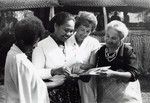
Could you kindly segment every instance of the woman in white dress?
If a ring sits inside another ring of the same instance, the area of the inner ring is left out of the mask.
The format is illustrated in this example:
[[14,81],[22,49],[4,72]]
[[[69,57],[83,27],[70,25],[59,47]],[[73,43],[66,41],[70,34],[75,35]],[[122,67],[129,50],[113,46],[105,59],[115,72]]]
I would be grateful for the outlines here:
[[44,27],[42,23],[38,18],[34,17],[27,17],[18,22],[15,27],[15,31],[16,43],[12,45],[12,46],[9,51],[6,58],[5,69],[5,75],[4,84],[6,91],[6,103],[49,103],[49,100],[47,88],[46,84],[43,82],[35,68],[31,62],[28,58],[29,57],[30,59],[30,56],[28,54],[32,52],[33,47],[34,47],[44,31]]
[[[76,48],[74,50],[70,51],[73,52],[74,55],[71,55],[73,59],[70,60],[75,60],[75,64],[74,64],[69,68],[72,68],[72,73],[77,74],[79,74],[91,68],[92,68],[93,64],[92,60],[91,60],[94,55],[92,57],[93,52],[97,49],[100,48],[100,44],[98,40],[97,39],[90,36],[91,33],[94,32],[95,29],[97,25],[97,19],[95,15],[93,13],[85,11],[80,11],[76,18],[75,31],[77,32],[71,38],[70,37],[71,41]],[[81,103],[95,103],[97,102],[96,100],[97,92],[96,90],[94,77],[93,75],[90,79],[90,76],[80,76],[80,79],[82,79],[78,81],[81,98]]]

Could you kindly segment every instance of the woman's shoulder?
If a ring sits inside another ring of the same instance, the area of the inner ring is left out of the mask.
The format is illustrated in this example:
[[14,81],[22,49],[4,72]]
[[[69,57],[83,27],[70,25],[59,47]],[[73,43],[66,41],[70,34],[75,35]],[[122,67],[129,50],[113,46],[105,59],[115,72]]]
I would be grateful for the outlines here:
[[49,36],[47,37],[42,40],[38,42],[38,46],[44,46],[48,44],[51,44],[52,40],[53,39]]
[[99,49],[98,51],[97,49],[97,53],[103,53],[106,47],[106,45],[102,45]]
[[132,46],[125,43],[124,44],[124,50],[128,52],[133,51],[133,47]]
[[124,49],[123,54],[126,55],[130,55],[134,53],[133,47],[132,46],[125,43],[124,43],[122,47],[123,51]]
[[99,40],[93,37],[89,36],[87,37],[86,37],[84,41],[86,41],[84,43],[88,44],[90,46],[96,48],[100,48],[101,46],[100,42],[98,41]]
[[87,38],[86,39],[90,42],[99,42],[97,38],[91,36],[87,36]]
[[124,43],[124,47],[129,50],[133,49],[130,43]]

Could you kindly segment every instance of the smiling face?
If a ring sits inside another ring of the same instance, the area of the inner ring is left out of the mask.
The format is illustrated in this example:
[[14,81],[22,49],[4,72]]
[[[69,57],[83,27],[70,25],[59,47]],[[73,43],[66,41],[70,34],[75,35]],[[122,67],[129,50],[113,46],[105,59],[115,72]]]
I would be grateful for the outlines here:
[[121,42],[121,37],[120,39],[119,32],[118,31],[112,28],[108,28],[106,34],[105,33],[105,38],[106,46],[109,48],[115,48],[119,46]]
[[63,42],[65,42],[69,37],[73,35],[74,31],[75,22],[72,20],[70,20],[68,21],[62,25],[58,26],[60,25],[55,24],[55,33],[54,31],[56,38],[57,36],[57,39]]
[[81,42],[91,33],[92,27],[92,25],[90,23],[89,26],[80,25],[76,30],[76,38],[79,39],[77,40]]

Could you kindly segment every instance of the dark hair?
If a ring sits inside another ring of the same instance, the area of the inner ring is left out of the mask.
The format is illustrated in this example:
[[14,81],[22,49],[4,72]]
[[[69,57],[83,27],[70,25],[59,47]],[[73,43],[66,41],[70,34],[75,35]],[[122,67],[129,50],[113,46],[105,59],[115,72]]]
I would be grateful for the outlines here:
[[43,25],[41,20],[36,17],[32,17],[34,16],[30,17],[27,17],[18,22],[17,23],[15,27],[15,32],[16,40],[17,42],[22,41],[24,45],[31,45],[36,41],[34,40],[38,37],[42,37],[40,36],[44,33],[45,29]]
[[64,24],[69,20],[71,20],[75,21],[75,19],[73,15],[67,12],[59,12],[61,13],[57,13],[51,20],[49,24],[49,30],[52,34],[54,31],[54,24],[58,24],[56,25],[60,26]]

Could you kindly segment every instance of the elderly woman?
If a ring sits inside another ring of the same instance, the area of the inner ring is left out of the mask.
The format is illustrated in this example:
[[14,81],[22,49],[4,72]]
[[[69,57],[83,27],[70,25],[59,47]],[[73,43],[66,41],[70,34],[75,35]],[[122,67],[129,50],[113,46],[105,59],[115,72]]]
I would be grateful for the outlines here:
[[[75,55],[70,55],[72,56],[70,61],[75,61],[75,65],[74,63],[70,68],[72,69],[72,73],[75,74],[79,74],[87,70],[93,66],[93,62],[90,61],[92,57],[91,55],[93,51],[94,51],[100,47],[100,44],[98,40],[90,36],[91,33],[94,32],[95,29],[97,25],[97,21],[96,17],[93,13],[85,11],[80,11],[76,18],[75,31],[77,32],[70,38],[69,38],[72,43],[73,46],[74,44],[75,49],[69,50]],[[93,77],[92,79],[91,77],[89,81],[85,80],[88,79],[88,76],[83,76],[82,75],[81,80],[78,81],[81,98],[81,102],[84,103],[96,103],[96,92],[95,81],[93,81]]]
[[123,43],[123,39],[128,35],[128,29],[125,24],[119,21],[115,20],[107,24],[105,38],[106,45],[104,45],[97,51],[96,56],[96,67],[112,66],[110,68],[100,69],[99,74],[100,75],[97,80],[98,80],[98,103],[142,103],[140,87],[139,80],[138,82],[139,71],[137,65],[137,61],[136,56],[131,46],[127,45]]
[[42,23],[38,18],[34,17],[27,17],[17,23],[15,27],[15,34],[16,40],[15,44],[13,44],[8,53],[6,58],[5,69],[5,79],[4,83],[6,91],[6,103],[49,103],[49,99],[46,85],[38,75],[37,76],[38,72],[35,69],[35,68],[31,62],[28,58],[29,57],[28,54],[32,52],[32,50],[43,33],[45,29]]

